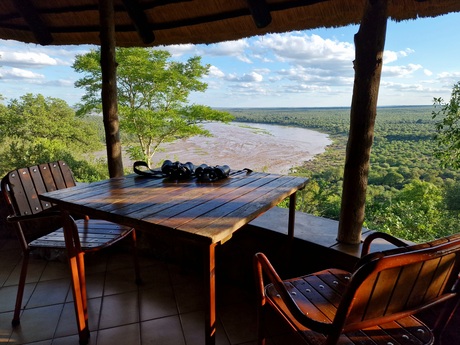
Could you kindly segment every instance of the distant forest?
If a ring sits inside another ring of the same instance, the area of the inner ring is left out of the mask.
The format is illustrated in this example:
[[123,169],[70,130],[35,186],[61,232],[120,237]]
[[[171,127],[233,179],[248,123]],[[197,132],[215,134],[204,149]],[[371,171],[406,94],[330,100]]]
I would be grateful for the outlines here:
[[[433,150],[437,145],[433,139],[435,132],[435,122],[432,118],[432,106],[404,106],[402,107],[379,107],[377,115],[374,142],[372,149],[366,207],[366,217],[364,226],[370,229],[384,231],[399,237],[418,242],[435,238],[460,231],[460,171],[441,167],[440,162],[434,157]],[[299,166],[293,170],[293,174],[310,177],[310,181],[306,189],[300,193],[298,209],[307,213],[338,220],[340,207],[343,169],[349,126],[349,108],[246,108],[225,109],[236,117],[235,121],[295,126],[311,129],[328,134],[333,142],[324,153],[307,162],[299,162]]]

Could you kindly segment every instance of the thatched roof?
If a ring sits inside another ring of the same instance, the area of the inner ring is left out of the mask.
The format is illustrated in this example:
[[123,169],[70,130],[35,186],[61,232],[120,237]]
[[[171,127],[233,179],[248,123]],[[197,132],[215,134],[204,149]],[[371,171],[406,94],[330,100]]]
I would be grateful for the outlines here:
[[[116,28],[116,45],[121,46],[163,45],[185,43],[211,43],[270,33],[309,29],[321,27],[335,27],[360,23],[366,0],[180,0],[114,0]],[[0,38],[33,43],[58,45],[71,44],[100,44],[99,33],[100,29],[98,5],[99,0],[1,0],[0,5]],[[460,0],[389,0],[389,17],[397,21],[422,17],[432,17],[460,10]]]

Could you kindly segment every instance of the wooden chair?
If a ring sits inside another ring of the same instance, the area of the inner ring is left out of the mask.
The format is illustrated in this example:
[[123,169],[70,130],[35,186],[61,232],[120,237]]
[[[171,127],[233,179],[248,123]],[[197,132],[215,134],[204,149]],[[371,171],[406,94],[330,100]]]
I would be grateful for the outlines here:
[[[53,217],[57,217],[58,224],[61,224],[61,214],[49,203],[39,200],[38,195],[45,192],[71,187],[76,185],[72,172],[66,163],[62,161],[57,161],[19,169],[10,172],[1,180],[1,188],[9,210],[8,221],[13,222],[24,255],[18,288],[15,309],[12,324],[16,327],[20,322],[20,314],[30,252],[35,249],[57,249],[62,250],[66,248],[63,229],[46,229],[45,234],[33,234],[37,231],[26,231],[27,225],[32,224],[34,229],[43,222],[49,226],[52,222],[48,221]],[[71,217],[65,219],[72,222],[73,228],[78,230],[78,238],[80,242],[77,246],[84,252],[96,251],[109,246],[130,235],[132,239],[136,280],[136,284],[141,282],[136,251],[136,236],[135,229],[105,221],[89,219],[86,217],[76,220]],[[81,272],[84,276],[84,268],[80,267]]]
[[[365,239],[361,258],[351,273],[340,269],[329,269],[300,277],[286,280],[280,278],[264,254],[257,252],[254,263],[258,289],[259,319],[259,344],[265,344],[264,310],[267,305],[271,306],[307,344],[338,344],[434,344],[434,337],[438,338],[458,304],[458,277],[460,261],[460,235],[455,235],[427,243],[409,246],[403,242],[386,234],[374,233]],[[413,315],[441,303],[445,303],[432,331],[424,323]],[[384,238],[392,243],[403,247],[391,250],[368,254],[370,243],[376,238]],[[265,275],[270,282],[266,287],[264,281]]]

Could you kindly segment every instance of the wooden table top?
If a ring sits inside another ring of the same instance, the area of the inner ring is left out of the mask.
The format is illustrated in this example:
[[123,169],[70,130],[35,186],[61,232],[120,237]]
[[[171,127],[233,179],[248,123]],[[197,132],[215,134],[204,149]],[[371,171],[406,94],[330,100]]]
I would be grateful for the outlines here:
[[215,243],[227,240],[235,231],[297,191],[305,187],[308,180],[304,178],[274,174],[253,172],[248,174],[244,171],[232,175],[226,179],[211,183],[207,182],[199,182],[195,179],[183,181],[142,177],[136,174],[77,186],[40,195],[40,199],[49,201],[71,212],[76,212],[134,227],[141,231],[163,232],[200,242]]

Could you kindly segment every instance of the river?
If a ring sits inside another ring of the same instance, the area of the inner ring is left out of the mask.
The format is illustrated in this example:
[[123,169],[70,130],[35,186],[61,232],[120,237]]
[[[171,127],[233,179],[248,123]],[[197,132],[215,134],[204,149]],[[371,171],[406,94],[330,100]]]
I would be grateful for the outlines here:
[[[166,159],[184,163],[189,161],[197,165],[203,164],[214,165],[227,165],[234,169],[248,168],[252,170],[286,174],[293,168],[300,166],[306,161],[310,160],[316,155],[322,153],[331,142],[328,135],[307,129],[302,128],[274,125],[233,122],[229,124],[215,123],[208,123],[203,126],[212,133],[214,137],[194,137],[163,145],[163,151],[155,154],[153,159],[154,167],[158,167]],[[131,160],[124,164],[132,164]]]

